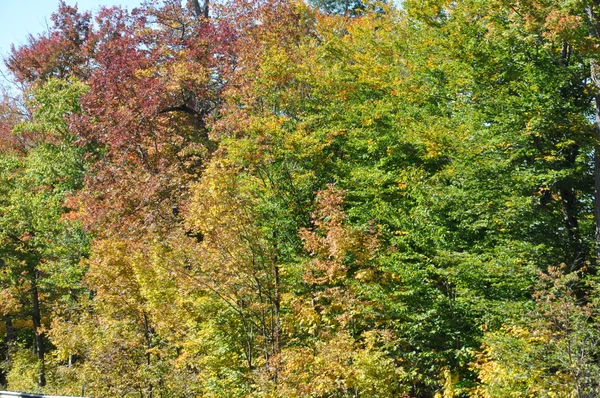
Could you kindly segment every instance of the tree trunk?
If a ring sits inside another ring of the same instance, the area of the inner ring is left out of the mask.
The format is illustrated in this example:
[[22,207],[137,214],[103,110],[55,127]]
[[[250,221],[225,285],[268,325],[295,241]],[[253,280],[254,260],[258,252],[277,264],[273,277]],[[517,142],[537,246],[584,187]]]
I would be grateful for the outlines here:
[[[595,262],[597,267],[600,260],[600,144],[597,143],[594,147],[594,210],[595,232],[595,242],[594,246]],[[596,141],[600,143],[600,113],[598,110],[600,106],[600,102],[596,96],[595,104],[596,102],[595,119],[596,117],[595,135]]]
[[150,331],[149,320],[146,314],[144,312],[143,316],[144,326],[144,334],[146,346],[146,361],[147,365],[151,365],[151,357],[150,350],[152,345]]
[[208,19],[209,17],[209,0],[204,0],[203,9],[203,14],[204,18]]
[[567,259],[570,271],[578,270],[583,266],[586,255],[586,251],[579,232],[577,197],[574,189],[569,187],[570,188],[560,188],[559,190],[561,198],[563,214],[564,215],[568,238],[570,258]]
[[275,321],[273,334],[274,336],[274,343],[273,352],[277,354],[280,350],[280,309],[281,305],[280,292],[280,284],[279,267],[276,263],[273,268],[274,278],[274,309]]
[[204,0],[202,8],[200,5],[199,0],[193,0],[194,11],[198,19],[203,18],[201,17],[208,19],[209,15],[209,0]]
[[[278,355],[281,350],[281,324],[280,313],[281,309],[280,270],[278,263],[277,244],[278,237],[277,235],[277,231],[273,231],[274,253],[272,258],[273,264],[273,281],[274,285],[273,298],[273,308],[274,312],[272,329],[273,337],[273,355]],[[279,374],[279,364],[275,363],[273,370],[273,381],[277,386]]]
[[[4,316],[4,321],[6,329],[6,347],[5,352],[0,353],[0,360],[10,361],[14,343],[15,339],[15,334],[11,315]],[[0,386],[7,384],[6,375],[6,368],[4,369],[0,369]]]
[[[280,292],[280,285],[279,266],[275,263],[273,268],[274,278],[274,315],[273,346],[273,354],[278,355],[281,349],[280,344],[280,309],[281,305]],[[273,374],[274,381],[277,385],[278,379],[278,364],[275,364],[274,369],[274,376]]]
[[12,318],[9,314],[5,317],[6,337],[6,343],[9,351],[11,347],[15,340],[15,333],[14,328],[12,322]]
[[[593,84],[594,104],[594,114],[595,118],[594,123],[595,138],[594,155],[594,210],[595,232],[595,242],[594,246],[595,262],[597,267],[600,260],[600,84],[599,75],[600,71],[598,63],[595,59],[590,59],[590,78]],[[600,2],[595,0],[586,9],[588,19],[590,36],[595,39],[599,39],[599,30],[597,18],[594,9]]]
[[33,279],[32,280],[31,294],[32,304],[32,319],[34,330],[35,338],[36,352],[40,365],[38,377],[38,384],[41,388],[46,385],[45,367],[45,357],[44,334],[42,330],[40,304],[37,283],[38,275],[38,271],[34,268],[32,272]]

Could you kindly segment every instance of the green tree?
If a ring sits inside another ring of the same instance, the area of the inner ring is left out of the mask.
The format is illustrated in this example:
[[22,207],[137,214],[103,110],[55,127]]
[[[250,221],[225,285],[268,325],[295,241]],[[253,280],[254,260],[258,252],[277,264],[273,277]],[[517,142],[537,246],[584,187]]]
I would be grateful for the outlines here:
[[[2,187],[0,227],[0,242],[2,266],[2,292],[19,305],[5,307],[3,313],[7,326],[7,339],[14,340],[14,334],[8,332],[14,319],[30,319],[34,336],[33,343],[37,357],[38,377],[37,383],[41,388],[46,384],[45,359],[48,348],[45,336],[45,319],[52,306],[59,303],[67,304],[76,297],[80,279],[85,271],[78,263],[86,253],[87,239],[78,223],[69,218],[70,209],[64,204],[67,197],[82,186],[85,164],[83,159],[84,149],[73,145],[71,136],[67,133],[65,117],[80,111],[79,98],[86,89],[81,83],[52,80],[32,92],[29,104],[32,110],[31,119],[15,126],[16,134],[27,135],[29,148],[25,154],[2,153],[1,183]],[[9,369],[8,380],[16,380]],[[23,380],[21,385],[26,385],[27,381]]]
[[535,303],[524,316],[498,330],[487,332],[485,338],[485,350],[479,357],[477,365],[482,383],[478,392],[484,396],[536,396],[585,397],[598,395],[600,388],[596,376],[599,366],[597,359],[598,331],[598,316],[597,287],[595,282],[588,286],[591,295],[583,299],[577,297],[577,292],[580,288],[581,280],[578,274],[574,272],[565,274],[563,269],[549,268],[547,273],[541,273],[535,297]]

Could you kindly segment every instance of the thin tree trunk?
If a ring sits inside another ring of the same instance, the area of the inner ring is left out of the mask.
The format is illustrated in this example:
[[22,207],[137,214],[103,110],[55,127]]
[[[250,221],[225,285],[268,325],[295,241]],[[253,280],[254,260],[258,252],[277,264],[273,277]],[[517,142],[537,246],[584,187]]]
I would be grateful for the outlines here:
[[15,334],[14,327],[12,323],[12,318],[9,314],[5,317],[6,337],[6,343],[9,351],[11,347],[15,340]]
[[[12,316],[8,315],[4,317],[4,321],[6,329],[6,350],[3,354],[4,354],[4,359],[10,361],[11,355],[13,351],[12,348],[15,340],[15,336],[14,329],[12,322]],[[4,385],[7,384],[6,375],[6,371],[1,369],[0,370],[0,385]],[[3,355],[0,355],[0,359],[2,359]]]
[[[281,322],[280,318],[281,302],[280,279],[280,269],[278,264],[277,243],[278,238],[277,231],[273,231],[274,250],[274,254],[272,259],[273,263],[274,293],[273,303],[274,311],[274,321],[272,333],[273,333],[273,355],[279,355],[281,348],[281,328],[280,324]],[[279,365],[275,362],[274,367],[273,379],[276,386],[278,382],[278,377]]]
[[147,365],[151,365],[151,356],[150,352],[151,346],[151,340],[150,331],[149,320],[146,314],[144,312],[143,316],[144,326],[144,334],[146,342],[146,359]]
[[45,355],[44,334],[42,330],[41,317],[40,303],[37,282],[38,276],[38,272],[34,267],[32,274],[33,277],[31,290],[32,308],[32,320],[34,329],[36,350],[37,357],[40,363],[38,378],[38,384],[41,388],[46,385],[45,365]]
[[585,259],[585,250],[579,231],[578,214],[577,199],[575,191],[573,188],[562,188],[559,190],[561,197],[562,207],[568,236],[570,256],[569,260],[570,270],[573,271],[581,268]]
[[[594,252],[596,265],[598,265],[600,258],[600,84],[599,75],[600,71],[598,63],[595,59],[590,59],[590,78],[593,84],[594,94],[594,114],[595,118],[594,123],[595,138],[594,155],[594,210],[595,232],[595,239]],[[593,7],[598,6],[599,1],[595,0],[587,8],[590,36],[595,39],[599,39],[598,21]]]
[[280,292],[280,274],[279,267],[276,263],[273,268],[274,278],[274,298],[275,322],[273,334],[274,336],[274,345],[273,350],[275,354],[279,353],[280,349],[280,309],[281,305]]
[[596,98],[596,110],[595,112],[596,116],[595,136],[597,143],[594,147],[594,210],[595,232],[595,241],[594,250],[596,267],[600,261],[600,143],[600,119],[600,112],[597,110],[600,109],[600,101]]
[[[148,317],[146,313],[143,314],[144,327],[144,331],[146,347],[146,363],[149,367],[151,364],[151,355],[150,350],[152,346],[151,335],[151,330],[149,321]],[[151,398],[153,397],[153,384],[149,382],[148,389],[148,397]]]
[[594,147],[594,210],[595,232],[595,245],[594,249],[596,264],[597,266],[600,259],[600,96],[600,82],[596,73],[600,72],[596,61],[591,61],[591,79],[594,84],[595,97],[594,102],[595,107],[594,111],[595,115],[595,123],[594,127],[596,143]]

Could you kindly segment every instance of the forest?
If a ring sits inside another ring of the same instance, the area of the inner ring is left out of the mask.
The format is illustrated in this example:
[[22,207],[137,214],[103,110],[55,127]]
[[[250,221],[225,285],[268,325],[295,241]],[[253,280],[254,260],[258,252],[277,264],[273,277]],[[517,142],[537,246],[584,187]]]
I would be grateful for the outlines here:
[[59,1],[46,31],[11,49],[4,61],[9,75],[0,92],[0,389],[87,397],[402,397],[407,398],[600,397],[600,0],[406,0],[392,3],[357,0],[141,0],[138,8],[104,7],[93,13]]

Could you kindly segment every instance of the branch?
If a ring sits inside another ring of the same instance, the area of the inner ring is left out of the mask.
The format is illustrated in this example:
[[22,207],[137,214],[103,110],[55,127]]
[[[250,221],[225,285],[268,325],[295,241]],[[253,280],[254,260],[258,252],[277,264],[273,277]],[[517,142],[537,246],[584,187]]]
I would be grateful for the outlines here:
[[183,105],[173,106],[167,107],[159,111],[160,114],[178,111],[194,115],[202,116],[202,114],[191,107],[185,104],[181,104]]
[[202,7],[200,5],[198,0],[193,0],[194,10],[197,18],[199,19],[203,18],[208,19],[209,17],[209,0],[204,0],[204,3]]

